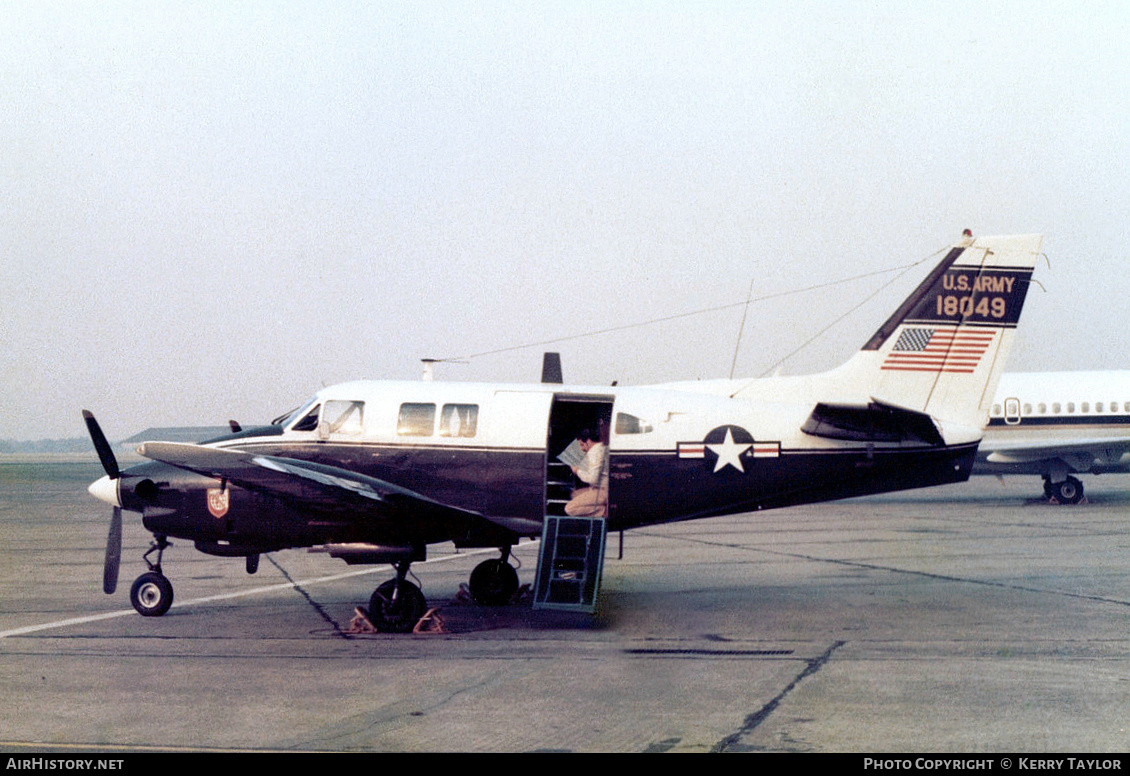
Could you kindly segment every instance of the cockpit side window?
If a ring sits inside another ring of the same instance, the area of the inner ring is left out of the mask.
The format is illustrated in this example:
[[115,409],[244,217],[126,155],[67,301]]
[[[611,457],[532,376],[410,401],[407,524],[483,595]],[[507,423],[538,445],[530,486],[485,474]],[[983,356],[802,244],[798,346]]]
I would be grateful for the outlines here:
[[332,400],[326,402],[322,411],[322,422],[328,425],[328,433],[357,435],[362,432],[364,401]]

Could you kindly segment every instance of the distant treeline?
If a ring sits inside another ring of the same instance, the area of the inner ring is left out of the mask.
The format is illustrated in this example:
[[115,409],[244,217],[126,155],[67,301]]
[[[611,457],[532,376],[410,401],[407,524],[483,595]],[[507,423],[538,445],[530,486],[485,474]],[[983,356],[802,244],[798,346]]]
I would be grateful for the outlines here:
[[50,439],[26,441],[20,441],[8,439],[0,439],[0,454],[9,453],[70,453],[91,452],[93,448],[90,439],[81,437],[65,439]]

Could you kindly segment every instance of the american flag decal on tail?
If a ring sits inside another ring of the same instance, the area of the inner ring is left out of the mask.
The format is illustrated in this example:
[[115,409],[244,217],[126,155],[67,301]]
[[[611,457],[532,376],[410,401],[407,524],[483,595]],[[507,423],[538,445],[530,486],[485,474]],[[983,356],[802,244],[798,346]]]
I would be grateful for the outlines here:
[[885,370],[928,372],[971,373],[978,367],[983,356],[996,339],[997,329],[947,326],[929,327],[908,327],[901,333],[893,348],[884,361],[881,368]]

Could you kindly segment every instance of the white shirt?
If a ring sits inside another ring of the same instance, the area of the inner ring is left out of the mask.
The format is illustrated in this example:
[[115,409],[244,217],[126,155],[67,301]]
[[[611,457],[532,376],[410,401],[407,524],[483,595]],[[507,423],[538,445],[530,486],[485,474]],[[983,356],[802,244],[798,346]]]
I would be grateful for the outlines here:
[[587,484],[600,488],[608,488],[608,471],[607,450],[605,445],[599,442],[594,442],[586,454],[583,462],[576,469],[577,476]]

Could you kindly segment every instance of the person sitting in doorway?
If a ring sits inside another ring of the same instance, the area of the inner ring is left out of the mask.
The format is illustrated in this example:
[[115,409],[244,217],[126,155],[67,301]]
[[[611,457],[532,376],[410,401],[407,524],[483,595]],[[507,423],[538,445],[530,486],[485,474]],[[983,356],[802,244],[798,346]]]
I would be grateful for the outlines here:
[[606,517],[608,509],[608,472],[607,445],[598,433],[586,428],[578,436],[578,442],[586,457],[579,465],[572,467],[574,474],[589,486],[575,489],[571,498],[565,507],[566,514],[572,516],[597,517]]

